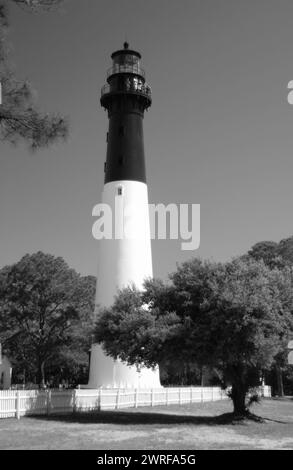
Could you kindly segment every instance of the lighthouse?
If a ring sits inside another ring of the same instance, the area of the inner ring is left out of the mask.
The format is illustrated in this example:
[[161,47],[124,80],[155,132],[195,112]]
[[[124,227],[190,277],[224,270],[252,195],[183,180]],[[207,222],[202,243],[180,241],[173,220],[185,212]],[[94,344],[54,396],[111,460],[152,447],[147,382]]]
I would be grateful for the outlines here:
[[[110,307],[118,290],[134,284],[140,290],[146,278],[153,277],[150,230],[143,133],[143,123],[144,113],[152,104],[151,90],[145,79],[145,73],[140,64],[141,56],[139,52],[130,49],[126,41],[123,48],[111,54],[112,66],[107,72],[107,83],[102,87],[100,103],[108,113],[109,125],[107,135],[107,153],[104,165],[104,188],[101,201],[111,212],[112,236],[99,240],[99,253],[96,298],[96,316],[101,307]],[[99,344],[92,344],[91,351],[89,381],[87,388],[160,388],[159,369],[154,370],[143,367],[139,372],[135,366],[131,366],[107,356]]]

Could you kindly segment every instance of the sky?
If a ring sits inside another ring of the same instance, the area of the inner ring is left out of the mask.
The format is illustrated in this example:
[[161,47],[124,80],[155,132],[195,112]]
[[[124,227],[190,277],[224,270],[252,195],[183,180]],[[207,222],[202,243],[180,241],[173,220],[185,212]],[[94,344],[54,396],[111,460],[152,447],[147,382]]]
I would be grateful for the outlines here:
[[100,90],[106,79],[106,71],[111,65],[110,53],[121,48],[126,38],[132,48],[140,51],[148,82],[152,88],[153,104],[144,119],[145,151],[150,203],[192,203],[201,205],[201,244],[197,251],[182,251],[180,241],[152,241],[154,276],[163,278],[176,269],[176,264],[195,256],[214,260],[225,261],[244,253],[255,243],[262,240],[278,241],[292,235],[293,163],[293,106],[287,103],[287,83],[293,79],[293,0],[82,0],[67,0],[60,9],[36,16],[14,6],[10,10],[10,35],[11,51],[17,77],[30,80],[36,92],[37,104],[42,111],[60,113],[69,117],[71,132],[67,141],[31,154],[25,145],[12,146],[0,143],[0,267],[17,261],[25,254],[41,251],[64,257],[70,266],[83,274],[96,274],[98,261],[98,242],[92,237],[92,209],[101,199],[108,119],[99,102]]

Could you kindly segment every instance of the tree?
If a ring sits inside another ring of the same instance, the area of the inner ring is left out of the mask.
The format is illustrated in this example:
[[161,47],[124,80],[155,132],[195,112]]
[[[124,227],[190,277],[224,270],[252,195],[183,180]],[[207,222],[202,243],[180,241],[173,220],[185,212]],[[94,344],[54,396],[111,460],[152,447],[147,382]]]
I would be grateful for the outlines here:
[[257,260],[263,260],[266,265],[272,268],[280,265],[280,260],[278,256],[278,243],[271,241],[264,241],[256,243],[249,251],[247,255]]
[[257,243],[249,250],[247,255],[257,260],[263,260],[266,265],[272,268],[276,267],[281,268],[285,266],[293,266],[293,237],[291,237],[282,240],[278,243],[271,241],[262,241]]
[[92,276],[82,277],[69,267],[62,258],[38,252],[32,255],[26,255],[16,264],[3,268],[0,272],[0,336],[3,347],[14,363],[16,368],[20,372],[25,369],[27,377],[37,377],[37,384],[45,384],[46,370],[52,369],[61,362],[61,357],[67,365],[71,363],[76,365],[79,361],[84,362],[87,358],[87,351],[90,345],[93,321],[93,306],[95,286],[95,280]]
[[10,58],[9,49],[7,43],[7,38],[9,26],[8,17],[8,5],[13,2],[18,5],[26,8],[31,11],[38,11],[42,9],[48,9],[60,3],[62,0],[8,0],[4,1],[0,1],[0,81],[2,88],[2,102],[0,105],[0,140],[9,142],[14,144],[20,141],[26,141],[32,149],[49,145],[59,139],[64,139],[67,135],[68,129],[67,120],[57,114],[53,115],[43,114],[36,108],[34,101],[34,94],[30,84],[25,81],[18,80],[10,64]]
[[284,261],[288,266],[293,266],[293,236],[286,239],[281,240],[278,245],[278,254]]
[[[282,240],[278,243],[270,241],[263,241],[256,244],[251,248],[246,256],[252,257],[257,260],[263,260],[265,264],[271,268],[277,267],[281,269],[285,267],[293,267],[293,237]],[[276,376],[276,393],[280,396],[284,396],[283,376],[283,372],[286,371],[287,365],[286,355],[287,356],[286,344],[283,344],[279,352],[276,356],[273,366],[272,366]]]
[[225,381],[231,385],[231,396],[234,407],[234,413],[242,416],[248,414],[247,399],[249,388],[259,383],[261,369],[270,366],[279,350],[279,345],[293,328],[291,311],[293,303],[292,294],[284,299],[284,292],[293,287],[292,274],[288,271],[269,270],[262,261],[246,260],[238,260],[225,264],[205,262],[195,259],[178,267],[176,272],[171,275],[171,284],[165,285],[159,281],[149,281],[145,283],[145,292],[139,292],[134,288],[128,288],[120,292],[111,308],[102,311],[96,326],[96,339],[103,344],[106,352],[114,357],[119,357],[130,364],[152,366],[163,360],[195,361],[200,365],[213,367],[222,372]]

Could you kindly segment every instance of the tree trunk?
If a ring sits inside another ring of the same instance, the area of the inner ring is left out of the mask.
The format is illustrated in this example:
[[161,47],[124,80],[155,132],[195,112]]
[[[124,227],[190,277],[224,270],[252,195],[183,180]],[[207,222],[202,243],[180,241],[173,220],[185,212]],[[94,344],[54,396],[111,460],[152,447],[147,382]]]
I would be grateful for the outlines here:
[[45,384],[45,370],[44,372],[45,361],[39,361],[38,366],[37,382],[39,386],[39,387],[44,388]]
[[201,367],[200,372],[200,377],[201,387],[205,386],[204,385],[204,367]]
[[246,397],[247,390],[242,386],[237,383],[238,384],[234,383],[232,385],[231,397],[233,404],[234,409],[233,411],[235,415],[239,416],[243,416],[247,415],[248,411],[245,401]]
[[281,397],[285,396],[284,395],[283,378],[283,376],[281,368],[277,363],[275,366],[275,367],[277,383],[277,395]]

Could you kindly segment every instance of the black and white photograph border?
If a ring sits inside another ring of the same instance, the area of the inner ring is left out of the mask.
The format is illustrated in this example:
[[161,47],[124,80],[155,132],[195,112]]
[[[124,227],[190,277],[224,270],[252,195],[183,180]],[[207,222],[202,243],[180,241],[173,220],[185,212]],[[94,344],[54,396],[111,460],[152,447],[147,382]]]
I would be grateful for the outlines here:
[[[111,465],[128,468],[143,465],[195,465],[209,461],[208,451],[293,450],[293,234],[292,217],[293,75],[292,30],[293,4],[291,0],[122,0],[0,0],[0,451],[46,450],[87,451],[88,465]],[[218,453],[216,459],[227,463],[227,452]]]

